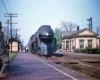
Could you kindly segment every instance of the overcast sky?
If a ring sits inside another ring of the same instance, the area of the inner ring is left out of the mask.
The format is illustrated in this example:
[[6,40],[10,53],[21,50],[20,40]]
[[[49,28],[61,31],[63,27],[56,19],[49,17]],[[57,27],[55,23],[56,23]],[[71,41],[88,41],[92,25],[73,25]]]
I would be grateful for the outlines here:
[[[21,30],[17,32],[21,35],[21,39],[24,39],[24,45],[26,45],[27,44],[29,39],[31,35],[35,33],[40,26],[46,24],[51,25],[51,26],[54,30],[56,27],[60,27],[61,21],[70,22],[76,23],[76,24],[80,26],[80,29],[87,28],[88,28],[88,21],[85,19],[89,19],[91,16],[93,19],[93,31],[96,31],[96,27],[100,26],[100,0],[3,0],[4,3],[7,9],[8,13],[17,13],[18,15],[18,17],[14,17],[12,18],[13,22],[17,22],[19,24],[13,24],[13,28],[14,27]],[[6,26],[5,22],[8,18],[9,17],[4,17],[4,13],[7,13],[3,5],[2,0],[0,0],[0,20],[4,28]]]

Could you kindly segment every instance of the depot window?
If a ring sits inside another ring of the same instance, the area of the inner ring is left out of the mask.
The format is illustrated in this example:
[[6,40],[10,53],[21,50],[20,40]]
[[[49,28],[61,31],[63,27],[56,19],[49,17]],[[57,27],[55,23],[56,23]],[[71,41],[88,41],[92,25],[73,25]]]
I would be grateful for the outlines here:
[[88,40],[88,47],[91,48],[92,48],[92,40]]
[[66,50],[69,50],[69,41],[66,41]]
[[84,48],[84,40],[80,40],[79,42],[80,48]]

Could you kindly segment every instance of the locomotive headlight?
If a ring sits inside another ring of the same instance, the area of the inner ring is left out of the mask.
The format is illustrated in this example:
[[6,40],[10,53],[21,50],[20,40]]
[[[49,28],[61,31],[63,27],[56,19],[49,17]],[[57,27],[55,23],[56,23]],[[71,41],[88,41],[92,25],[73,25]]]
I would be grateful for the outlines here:
[[48,33],[44,34],[47,36],[50,34]]

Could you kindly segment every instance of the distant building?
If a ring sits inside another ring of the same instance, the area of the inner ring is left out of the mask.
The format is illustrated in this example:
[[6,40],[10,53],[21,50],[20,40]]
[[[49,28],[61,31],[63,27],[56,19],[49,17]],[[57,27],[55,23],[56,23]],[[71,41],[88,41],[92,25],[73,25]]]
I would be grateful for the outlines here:
[[9,45],[10,47],[9,52],[11,52],[11,41],[12,43],[12,52],[17,53],[21,50],[21,42],[18,40],[14,38],[10,38],[12,39],[9,39]]
[[77,29],[77,31],[63,31],[61,34],[61,38],[62,50],[65,51],[73,51],[73,49],[75,49],[79,48],[80,49],[88,47],[95,48],[100,47],[100,38],[96,36],[98,36],[98,34],[86,28],[81,30]]

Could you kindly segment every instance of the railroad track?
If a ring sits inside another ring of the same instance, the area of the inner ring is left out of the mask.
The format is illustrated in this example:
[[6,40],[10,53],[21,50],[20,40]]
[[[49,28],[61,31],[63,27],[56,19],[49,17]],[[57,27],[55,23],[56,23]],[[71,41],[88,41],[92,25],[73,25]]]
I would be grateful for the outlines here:
[[[71,59],[77,60],[81,63],[91,67],[96,68],[100,71],[100,58],[93,57],[89,57],[83,56],[83,59],[82,56],[74,57],[76,56],[72,57],[73,58]],[[66,58],[66,57],[64,58],[65,60]],[[68,58],[72,58],[70,57],[68,57]]]
[[[80,72],[93,77],[97,79],[100,79],[100,59],[98,58],[99,59],[92,57],[81,56],[77,56],[63,55],[64,56],[60,55],[56,55],[52,57],[49,57],[48,60],[50,60],[55,63],[58,64],[59,64],[72,69]],[[92,64],[92,62],[96,63],[94,64]],[[92,61],[90,61],[91,59]],[[97,63],[99,64],[96,64]]]
[[[57,54],[57,55],[50,57],[46,57],[42,56],[42,58],[44,58],[57,64],[70,68],[74,70],[82,73],[90,76],[95,78],[99,80],[100,78],[100,59],[99,58],[91,57],[83,56],[79,56],[67,55]],[[94,64],[93,64],[91,63],[96,63]],[[95,64],[97,63],[99,64]]]
[[63,65],[72,69],[83,73],[90,76],[94,77],[98,79],[100,79],[100,71],[99,73],[100,69],[99,72],[97,69],[93,70],[95,69],[91,67],[87,67],[86,65],[74,64],[63,64]]

